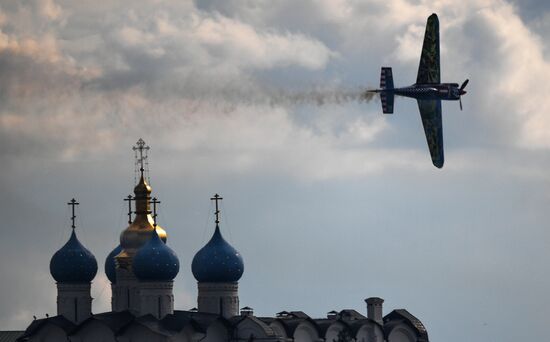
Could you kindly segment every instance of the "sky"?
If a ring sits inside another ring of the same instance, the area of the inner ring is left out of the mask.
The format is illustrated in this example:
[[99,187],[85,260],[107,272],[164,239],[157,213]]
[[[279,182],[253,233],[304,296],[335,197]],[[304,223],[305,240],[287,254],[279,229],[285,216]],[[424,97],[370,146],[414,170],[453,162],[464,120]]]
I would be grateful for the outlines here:
[[[119,233],[126,228],[126,198],[135,184],[133,145],[141,137],[150,145],[149,167],[153,195],[160,199],[159,224],[167,230],[169,246],[179,255],[181,270],[175,281],[175,308],[188,310],[196,305],[196,284],[191,272],[192,256],[207,242],[214,229],[212,194],[222,194],[221,233],[242,253],[246,267],[239,285],[240,305],[253,307],[256,315],[272,315],[283,310],[301,310],[313,317],[324,317],[329,310],[355,309],[366,315],[365,297],[384,297],[384,313],[404,307],[424,323],[433,342],[546,340],[550,301],[550,234],[547,226],[550,219],[550,97],[550,6],[547,1],[439,0],[196,1],[122,1],[1,0],[0,7],[0,156],[2,160],[0,209],[3,220],[0,230],[0,330],[24,329],[36,317],[56,314],[55,284],[49,273],[49,260],[70,236],[70,210],[66,204],[73,196],[81,203],[77,211],[77,233],[82,243],[95,254],[100,268],[92,286],[93,312],[110,310],[110,288],[102,267],[106,256],[118,243]],[[441,171],[431,164],[415,100],[396,98],[394,115],[381,115],[380,99],[360,100],[356,94],[378,85],[381,66],[393,66],[394,83],[399,86],[415,83],[426,18],[435,11],[440,19],[442,81],[460,83],[469,77],[463,112],[455,101],[442,104],[446,160]]]

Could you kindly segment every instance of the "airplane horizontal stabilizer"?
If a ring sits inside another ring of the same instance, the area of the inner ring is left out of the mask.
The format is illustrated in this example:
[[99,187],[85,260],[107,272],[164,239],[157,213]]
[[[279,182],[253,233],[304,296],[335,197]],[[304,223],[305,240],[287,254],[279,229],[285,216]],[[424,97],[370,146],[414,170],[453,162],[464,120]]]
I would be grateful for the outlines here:
[[383,89],[394,89],[393,79],[392,72],[392,68],[390,67],[382,67],[381,69],[380,84],[380,88]]
[[383,113],[386,114],[393,114],[394,100],[394,93],[392,92],[381,92],[380,95],[382,105]]

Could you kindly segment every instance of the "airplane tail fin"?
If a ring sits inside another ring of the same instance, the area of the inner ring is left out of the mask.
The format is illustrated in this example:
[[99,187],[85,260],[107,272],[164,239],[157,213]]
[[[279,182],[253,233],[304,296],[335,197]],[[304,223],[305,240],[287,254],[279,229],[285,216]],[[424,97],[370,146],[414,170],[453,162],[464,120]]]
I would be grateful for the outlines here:
[[383,112],[385,114],[392,114],[394,105],[394,93],[390,91],[390,92],[385,90],[393,90],[394,88],[392,71],[392,67],[381,67],[380,86],[381,90],[380,95]]

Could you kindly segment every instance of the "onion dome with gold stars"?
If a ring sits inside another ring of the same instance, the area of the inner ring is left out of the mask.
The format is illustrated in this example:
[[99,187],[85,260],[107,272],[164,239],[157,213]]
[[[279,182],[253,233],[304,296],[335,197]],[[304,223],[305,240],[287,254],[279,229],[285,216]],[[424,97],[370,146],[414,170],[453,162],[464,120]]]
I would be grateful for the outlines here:
[[175,252],[162,241],[155,230],[152,231],[150,240],[138,251],[133,260],[133,271],[137,278],[143,281],[170,281],[175,278],[179,271],[179,260]]
[[216,226],[214,234],[208,243],[201,249],[195,255],[192,262],[192,271],[195,278],[198,282],[235,282],[239,280],[243,274],[244,268],[243,259],[239,252],[224,239],[219,228],[219,218],[218,201],[222,199],[217,193],[212,199],[216,201]]
[[112,283],[116,283],[116,269],[115,256],[119,254],[122,250],[122,247],[119,245],[116,247],[110,252],[105,261],[105,273],[107,277],[111,282]]
[[95,277],[98,268],[96,259],[92,253],[81,244],[76,235],[75,230],[75,222],[74,207],[79,204],[73,199],[68,204],[72,206],[72,230],[71,235],[67,243],[52,256],[50,263],[50,272],[53,278],[59,283],[88,283]]

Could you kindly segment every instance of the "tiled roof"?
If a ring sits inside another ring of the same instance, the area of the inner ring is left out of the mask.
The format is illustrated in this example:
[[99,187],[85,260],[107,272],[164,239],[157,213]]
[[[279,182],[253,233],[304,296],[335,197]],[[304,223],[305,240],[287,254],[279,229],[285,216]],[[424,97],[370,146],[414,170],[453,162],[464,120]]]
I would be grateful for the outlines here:
[[392,325],[387,323],[402,321],[408,323],[411,327],[417,331],[422,341],[428,341],[428,336],[427,331],[425,327],[420,320],[413,315],[405,309],[398,309],[394,310],[384,317],[384,327],[386,331]]
[[23,335],[24,331],[0,331],[0,342],[15,342],[17,339],[18,338]]

